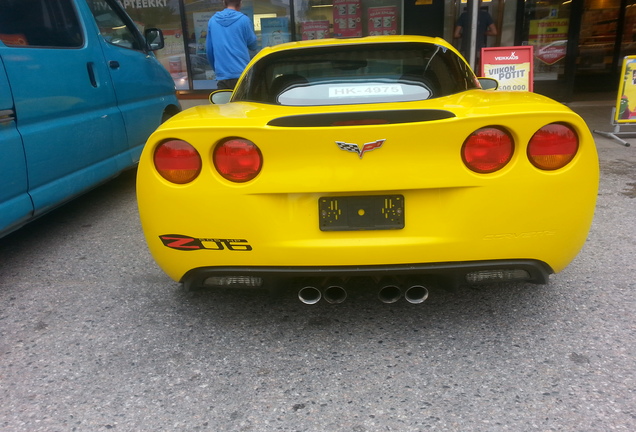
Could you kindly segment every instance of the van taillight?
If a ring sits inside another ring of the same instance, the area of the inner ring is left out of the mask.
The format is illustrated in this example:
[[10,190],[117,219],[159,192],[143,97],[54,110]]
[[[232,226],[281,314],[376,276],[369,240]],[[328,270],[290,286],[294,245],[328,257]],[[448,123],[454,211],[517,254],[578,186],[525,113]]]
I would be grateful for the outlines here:
[[231,138],[217,144],[214,150],[213,157],[213,161],[217,170],[225,179],[239,183],[250,181],[258,175],[262,167],[263,161],[262,155],[259,148],[249,140],[240,138]]
[[558,123],[545,125],[534,134],[529,143],[527,151],[528,158],[533,165],[542,170],[556,170],[564,167],[572,160],[578,151],[579,143],[578,137],[575,131],[570,127],[564,124]]
[[185,184],[191,182],[199,175],[202,166],[202,162],[199,154],[195,148],[185,141],[173,139],[164,141],[155,149],[154,158],[155,167],[159,174],[165,179],[173,183],[180,184]]
[[466,166],[473,171],[479,173],[491,173],[501,169],[511,160],[514,150],[513,140],[509,133],[497,127],[485,127],[474,131],[465,141],[462,148],[462,158]]

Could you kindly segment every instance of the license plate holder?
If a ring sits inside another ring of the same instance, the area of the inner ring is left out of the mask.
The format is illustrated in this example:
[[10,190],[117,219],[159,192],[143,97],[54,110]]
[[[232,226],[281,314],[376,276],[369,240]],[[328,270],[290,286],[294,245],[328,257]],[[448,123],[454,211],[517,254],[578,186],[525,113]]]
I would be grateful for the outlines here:
[[319,225],[321,231],[348,231],[371,230],[395,230],[404,228],[404,195],[379,195],[377,196],[336,196],[319,198]]

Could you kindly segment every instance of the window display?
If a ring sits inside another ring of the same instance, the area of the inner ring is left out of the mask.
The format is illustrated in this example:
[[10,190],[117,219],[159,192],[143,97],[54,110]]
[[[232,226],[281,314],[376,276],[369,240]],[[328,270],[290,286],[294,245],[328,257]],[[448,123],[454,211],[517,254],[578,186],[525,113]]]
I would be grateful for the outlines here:
[[616,39],[617,25],[620,4],[620,0],[602,1],[585,1],[585,8],[582,19],[580,40],[579,42],[581,53],[584,55],[578,65],[578,71],[590,73],[605,72],[610,70],[612,63],[612,56]]
[[535,62],[534,67],[534,79],[539,81],[544,80],[557,80],[563,74],[568,40],[570,4],[559,1],[539,1],[531,0],[526,3],[526,16],[530,19],[525,22],[526,28],[526,38],[525,43],[534,47]]
[[294,3],[297,36],[297,40],[307,40],[334,37],[355,37],[381,35],[402,34],[403,25],[402,18],[403,2],[399,0],[312,0],[308,1],[299,0]]
[[[523,8],[523,18],[517,20],[516,7],[519,2],[497,2],[484,0],[501,31],[499,37],[488,37],[488,47],[531,45],[534,49],[534,79],[546,85],[565,79],[565,67],[567,56],[576,56],[575,68],[577,79],[585,75],[593,79],[600,74],[610,75],[615,70],[616,64],[624,55],[636,55],[636,0],[582,0],[583,7],[574,21],[570,15],[577,12],[571,6],[573,2],[558,0],[525,0]],[[443,25],[446,30],[435,33],[425,19],[413,22],[413,13],[433,6],[439,0],[417,0],[413,4],[398,0],[244,0],[240,11],[251,19],[258,42],[258,49],[291,41],[309,40],[336,37],[359,37],[380,35],[423,34],[444,36],[451,41],[457,17],[465,5],[465,0],[442,0],[447,11]],[[208,62],[206,51],[207,25],[211,16],[225,8],[223,0],[158,0],[154,1],[121,1],[124,7],[140,28],[156,27],[162,29],[165,37],[166,47],[155,54],[170,73],[178,90],[213,90],[217,88],[216,74]],[[568,36],[572,25],[577,25],[580,18],[579,44],[577,52],[568,53]],[[25,43],[21,39],[10,43]]]
[[[220,0],[209,2],[202,2],[195,0],[184,0],[187,34],[191,35],[188,43],[188,59],[191,72],[192,89],[217,89],[215,74],[207,59],[205,47],[208,21],[215,13],[224,9],[224,3]],[[289,3],[285,1],[276,2],[252,0],[244,0],[241,7],[240,11],[249,17],[254,24],[254,30],[258,39],[258,49],[291,41],[289,10]]]

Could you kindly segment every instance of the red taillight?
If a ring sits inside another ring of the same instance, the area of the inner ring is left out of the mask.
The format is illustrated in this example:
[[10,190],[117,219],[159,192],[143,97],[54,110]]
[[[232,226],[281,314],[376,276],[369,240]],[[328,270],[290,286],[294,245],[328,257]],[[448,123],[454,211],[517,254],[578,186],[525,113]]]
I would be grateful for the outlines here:
[[202,162],[199,154],[195,148],[187,142],[175,139],[162,142],[156,149],[154,155],[154,161],[155,167],[161,176],[172,183],[183,184],[191,182],[199,175],[202,166]]
[[477,130],[470,135],[463,144],[462,151],[462,157],[464,162],[469,169],[478,173],[491,173],[501,169],[511,160],[514,150],[513,139],[507,132],[502,129],[494,127],[486,127]]
[[214,164],[218,172],[226,179],[235,182],[246,182],[252,180],[257,176],[261,169],[263,161],[261,152],[255,144],[248,140],[240,138],[232,138],[218,144],[214,150],[213,158]]
[[527,151],[528,157],[531,163],[538,168],[544,170],[556,170],[562,168],[572,160],[578,151],[579,141],[576,132],[568,126],[558,123],[553,123],[543,127],[534,134],[529,143]]

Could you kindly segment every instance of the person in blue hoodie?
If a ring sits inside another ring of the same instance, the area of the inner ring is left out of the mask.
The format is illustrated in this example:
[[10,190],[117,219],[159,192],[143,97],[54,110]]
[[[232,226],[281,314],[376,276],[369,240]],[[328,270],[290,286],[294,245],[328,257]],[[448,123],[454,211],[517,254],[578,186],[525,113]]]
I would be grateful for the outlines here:
[[241,0],[224,0],[225,9],[214,14],[209,21],[206,42],[206,50],[209,63],[214,70],[218,81],[217,85],[219,89],[233,89],[250,59],[250,50],[257,50],[257,40],[251,20],[244,14],[240,12]]

